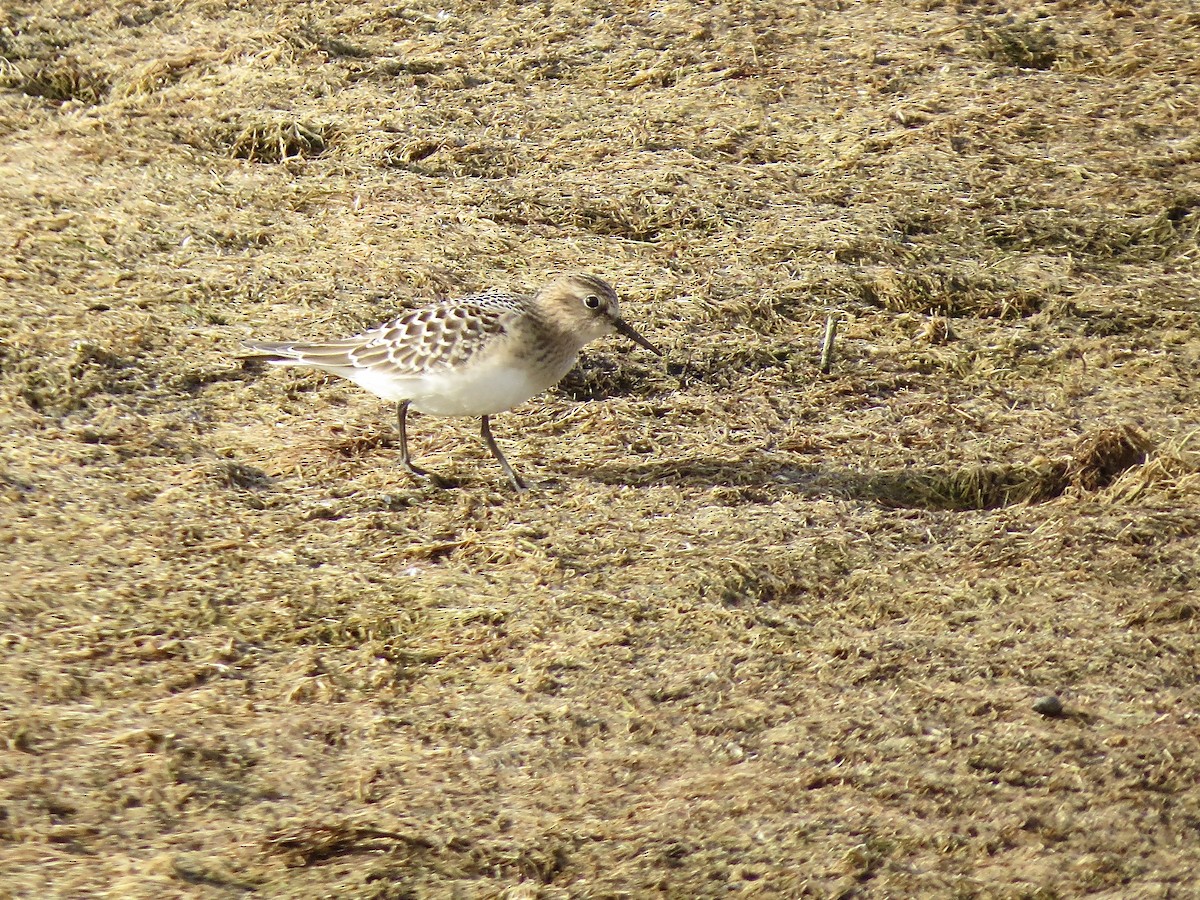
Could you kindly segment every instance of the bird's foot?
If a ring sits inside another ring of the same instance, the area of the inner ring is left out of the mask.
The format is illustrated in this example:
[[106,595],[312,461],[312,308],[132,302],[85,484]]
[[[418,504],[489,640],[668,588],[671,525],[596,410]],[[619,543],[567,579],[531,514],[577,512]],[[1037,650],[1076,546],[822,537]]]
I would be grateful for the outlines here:
[[440,476],[434,473],[407,462],[404,466],[406,470],[413,478],[419,482],[423,482],[435,488],[444,489],[449,486],[448,482]]

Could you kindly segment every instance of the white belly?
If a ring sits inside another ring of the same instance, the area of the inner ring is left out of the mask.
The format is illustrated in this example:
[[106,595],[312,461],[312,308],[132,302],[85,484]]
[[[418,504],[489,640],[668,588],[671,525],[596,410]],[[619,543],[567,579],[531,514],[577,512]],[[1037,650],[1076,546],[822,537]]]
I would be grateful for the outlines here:
[[494,414],[511,408],[556,384],[574,364],[576,356],[572,355],[557,367],[533,369],[505,364],[511,360],[484,361],[458,370],[430,373],[417,378],[397,379],[382,371],[369,369],[349,370],[341,369],[337,371],[381,398],[395,402],[410,400],[413,409],[423,413],[442,416],[478,416]]

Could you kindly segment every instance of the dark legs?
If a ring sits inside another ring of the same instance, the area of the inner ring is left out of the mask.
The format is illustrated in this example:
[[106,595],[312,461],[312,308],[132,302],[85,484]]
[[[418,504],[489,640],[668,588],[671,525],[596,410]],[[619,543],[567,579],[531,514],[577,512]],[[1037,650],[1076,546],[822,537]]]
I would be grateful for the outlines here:
[[527,485],[513,469],[495,442],[490,429],[489,416],[485,415],[481,417],[481,432],[484,442],[493,455],[500,464],[515,489],[519,491],[527,489]]
[[[444,486],[442,480],[436,475],[413,464],[410,457],[407,439],[406,419],[410,401],[406,400],[397,404],[397,422],[400,441],[400,462],[407,472],[420,479],[424,479],[437,486]],[[499,463],[513,486],[518,491],[525,490],[528,486],[513,469],[495,442],[491,432],[488,415],[483,415],[481,419],[481,433],[485,444]]]
[[397,419],[401,453],[400,460],[403,467],[413,476],[430,482],[441,487],[441,479],[432,473],[416,466],[411,462],[407,439],[406,422],[408,409],[410,401],[406,400],[397,404]]

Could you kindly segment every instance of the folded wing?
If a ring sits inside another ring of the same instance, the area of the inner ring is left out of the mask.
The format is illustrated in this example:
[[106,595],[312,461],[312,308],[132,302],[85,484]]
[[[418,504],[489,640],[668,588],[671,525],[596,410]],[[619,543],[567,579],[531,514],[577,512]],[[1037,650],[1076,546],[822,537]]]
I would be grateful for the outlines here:
[[392,378],[411,378],[463,365],[481,348],[507,333],[510,319],[520,313],[517,299],[497,292],[489,292],[408,312],[393,321],[361,334],[336,340],[312,342],[246,342],[247,356],[275,364],[315,367],[349,377],[355,370],[371,370]]

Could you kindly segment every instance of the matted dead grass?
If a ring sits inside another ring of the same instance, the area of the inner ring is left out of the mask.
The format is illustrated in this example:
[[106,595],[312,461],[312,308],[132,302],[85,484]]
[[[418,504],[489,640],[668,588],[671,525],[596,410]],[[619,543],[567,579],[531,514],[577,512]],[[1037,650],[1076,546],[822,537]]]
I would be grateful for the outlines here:
[[[0,896],[141,897],[1185,897],[1200,891],[1200,694],[1196,677],[1200,566],[1200,18],[1185,0],[1146,4],[760,3],[134,3],[52,0],[0,9],[0,612],[0,792]],[[455,485],[443,492],[412,484],[399,472],[389,410],[351,386],[306,373],[248,371],[233,358],[242,339],[333,335],[374,324],[408,304],[491,285],[528,288],[572,268],[601,272],[620,288],[629,320],[669,352],[665,361],[602,341],[559,388],[495,420],[498,439],[536,490],[514,496],[468,422],[413,417],[413,451]],[[841,321],[833,371],[818,371],[826,315]],[[1060,716],[1033,709],[1048,694],[1062,699]]]

